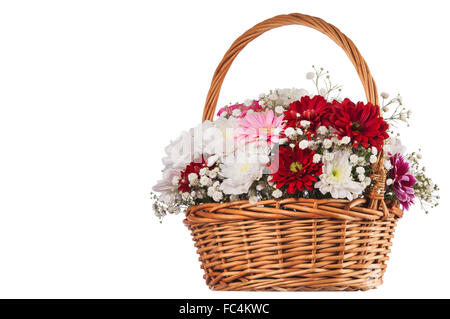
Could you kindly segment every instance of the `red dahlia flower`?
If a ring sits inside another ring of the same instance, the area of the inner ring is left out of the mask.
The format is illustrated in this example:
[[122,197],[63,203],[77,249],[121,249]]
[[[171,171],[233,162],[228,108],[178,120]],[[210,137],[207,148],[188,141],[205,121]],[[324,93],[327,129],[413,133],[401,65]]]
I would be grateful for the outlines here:
[[[328,118],[329,114],[330,105],[323,96],[317,95],[312,98],[308,96],[303,96],[300,101],[296,101],[290,104],[289,109],[284,112],[284,120],[286,120],[286,128],[289,127],[305,129],[304,132],[310,138],[311,134],[314,134],[317,128],[321,126],[328,126],[329,122]],[[309,121],[310,125],[307,129],[303,128],[300,123],[303,120]]]
[[365,106],[363,102],[354,103],[348,99],[346,99],[340,103],[336,101],[333,102],[331,119],[332,125],[336,130],[339,138],[346,136],[350,137],[354,148],[361,144],[364,148],[375,147],[380,151],[384,140],[390,136],[387,133],[388,125],[380,115],[379,107],[368,102]]
[[180,176],[178,189],[182,192],[190,192],[191,188],[189,184],[189,180],[188,178],[189,174],[194,173],[198,175],[199,175],[200,170],[205,167],[207,167],[207,163],[205,159],[202,157],[201,162],[197,161],[192,162],[186,166],[184,170],[180,172]]
[[275,182],[277,189],[287,185],[287,192],[292,194],[298,191],[303,191],[304,189],[313,190],[313,182],[317,181],[320,174],[322,174],[322,163],[314,163],[313,161],[314,151],[307,149],[303,150],[299,148],[298,144],[293,148],[286,146],[280,147],[276,157],[279,166],[273,165],[269,168],[274,172],[271,175],[271,182]]

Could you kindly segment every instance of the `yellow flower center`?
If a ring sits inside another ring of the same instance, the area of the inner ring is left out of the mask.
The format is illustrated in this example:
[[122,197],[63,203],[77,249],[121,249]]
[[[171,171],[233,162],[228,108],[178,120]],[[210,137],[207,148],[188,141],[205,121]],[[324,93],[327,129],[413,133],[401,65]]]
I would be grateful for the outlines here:
[[339,181],[340,178],[342,174],[341,171],[336,168],[333,168],[331,172],[331,174],[337,182],[338,181]]
[[247,171],[249,167],[249,165],[250,164],[246,163],[242,165],[241,166],[240,172],[241,171],[243,173]]
[[296,173],[301,171],[303,167],[301,163],[297,162],[294,162],[290,164],[290,168],[291,172],[292,172]]
[[264,127],[260,127],[258,130],[259,135],[271,135],[273,133],[274,129],[274,127],[272,126],[262,126]]

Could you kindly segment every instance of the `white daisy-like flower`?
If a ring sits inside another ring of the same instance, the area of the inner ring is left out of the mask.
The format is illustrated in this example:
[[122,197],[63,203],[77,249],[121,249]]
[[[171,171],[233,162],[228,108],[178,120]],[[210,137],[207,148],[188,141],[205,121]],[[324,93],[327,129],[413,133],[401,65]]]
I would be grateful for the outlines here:
[[208,173],[209,169],[205,167],[203,168],[201,168],[199,172],[199,175],[202,176],[206,175]]
[[319,163],[321,160],[321,155],[316,153],[315,155],[314,153],[313,159],[313,163]]
[[212,197],[214,201],[218,202],[222,200],[223,198],[223,193],[219,191],[215,191],[217,192],[214,192]]
[[299,128],[297,128],[296,131],[298,135],[303,135],[303,131]]
[[393,180],[390,178],[386,180],[386,183],[388,186],[393,184]]
[[299,143],[299,147],[303,150],[306,149],[309,145],[310,144],[308,140],[303,140]]
[[341,144],[345,144],[344,145],[348,144],[351,140],[349,136],[344,136],[341,140]]
[[351,155],[350,155],[349,159],[351,164],[354,165],[356,165],[358,162],[358,156],[354,154],[353,154]]
[[279,189],[277,189],[272,192],[272,196],[275,198],[279,198],[283,196],[281,195],[283,195],[281,190]]
[[320,126],[317,130],[318,133],[322,135],[325,135],[328,131],[328,129],[324,126]]
[[332,141],[329,139],[325,139],[323,142],[323,147],[326,149],[330,148],[332,145]]
[[279,105],[280,106],[276,106],[275,108],[275,112],[278,114],[280,114],[284,113],[285,110],[284,107]]
[[208,176],[212,179],[216,178],[217,176],[217,172],[213,170],[211,171],[209,171]]
[[371,150],[373,155],[377,155],[378,153],[378,151],[376,147],[372,147]]
[[363,174],[359,174],[358,176],[358,180],[361,182],[363,182],[365,179],[365,175]]
[[365,173],[365,169],[362,167],[360,166],[356,168],[356,173],[359,174],[363,174]]
[[210,186],[209,188],[208,186],[207,193],[207,194],[209,197],[213,197],[214,193],[216,192],[216,188],[212,186]]
[[253,182],[260,179],[262,175],[262,172],[267,163],[266,161],[262,162],[260,161],[262,155],[257,153],[257,149],[251,149],[247,148],[238,149],[235,155],[228,156],[224,159],[224,163],[220,165],[221,170],[221,174],[224,178],[224,179],[220,187],[225,194],[233,194],[237,195],[245,193],[248,193],[250,187]]
[[301,120],[300,123],[301,126],[305,128],[308,128],[310,125],[310,121],[305,120]]
[[203,186],[208,186],[212,185],[212,181],[209,177],[205,176],[202,176],[200,179],[200,184]]
[[372,164],[376,163],[377,159],[377,156],[375,155],[371,155],[369,159],[369,162]]
[[292,127],[289,127],[285,129],[285,135],[290,138],[295,137],[296,134],[297,136],[297,134],[296,130]]
[[251,205],[255,205],[258,201],[258,197],[256,196],[252,196],[249,198],[249,202]]
[[348,151],[339,151],[334,154],[333,160],[324,160],[323,173],[320,177],[320,180],[315,184],[315,188],[318,188],[321,193],[324,194],[330,193],[333,198],[345,198],[352,200],[355,194],[361,194],[363,190],[360,183],[353,181],[351,175],[352,166],[350,165],[349,158],[350,155]]
[[198,175],[195,173],[190,173],[188,176],[188,180],[191,185],[195,185],[198,181]]

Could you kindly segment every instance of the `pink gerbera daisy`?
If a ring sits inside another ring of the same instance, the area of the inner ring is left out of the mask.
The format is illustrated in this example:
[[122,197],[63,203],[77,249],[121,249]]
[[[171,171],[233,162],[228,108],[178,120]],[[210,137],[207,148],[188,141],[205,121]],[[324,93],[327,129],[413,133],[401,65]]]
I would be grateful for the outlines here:
[[253,142],[266,142],[271,147],[280,140],[280,132],[283,126],[283,116],[275,117],[273,111],[269,110],[268,112],[262,112],[247,114],[239,124],[239,126],[236,131],[236,141]]

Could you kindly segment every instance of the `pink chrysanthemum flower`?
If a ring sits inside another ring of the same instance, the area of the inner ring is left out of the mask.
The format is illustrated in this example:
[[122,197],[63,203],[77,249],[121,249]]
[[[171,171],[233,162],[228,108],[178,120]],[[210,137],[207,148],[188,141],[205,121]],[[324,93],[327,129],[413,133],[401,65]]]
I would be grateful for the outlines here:
[[256,143],[265,142],[270,147],[279,142],[281,129],[283,128],[283,116],[275,117],[273,111],[269,110],[268,112],[261,112],[249,114],[246,115],[239,124],[239,126],[236,130],[236,141],[253,142],[258,142]]
[[389,176],[393,181],[393,190],[395,195],[404,209],[408,210],[411,204],[414,204],[414,191],[413,187],[417,181],[415,177],[409,173],[409,163],[405,161],[403,156],[398,153],[393,156],[389,159],[392,165],[392,168],[389,172]]

